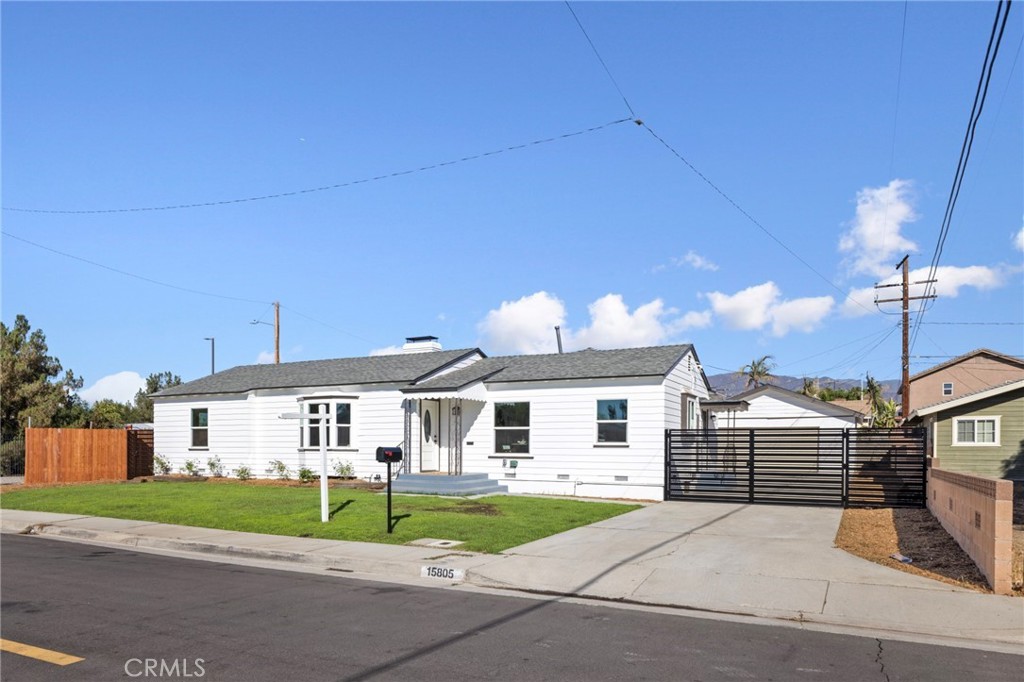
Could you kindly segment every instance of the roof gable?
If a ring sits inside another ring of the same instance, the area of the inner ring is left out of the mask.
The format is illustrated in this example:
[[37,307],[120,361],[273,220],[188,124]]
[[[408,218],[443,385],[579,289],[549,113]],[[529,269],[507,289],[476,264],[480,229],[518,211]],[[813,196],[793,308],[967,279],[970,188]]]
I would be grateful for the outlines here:
[[859,411],[833,402],[825,401],[777,386],[771,384],[767,384],[730,397],[728,401],[744,401],[748,403],[762,396],[768,396],[785,401],[797,403],[817,412],[830,415],[863,417],[866,415]]
[[962,363],[975,357],[986,356],[991,359],[1009,364],[1024,369],[1024,360],[988,349],[984,348],[979,348],[968,353],[961,355],[922,371],[910,377],[911,382],[942,370]]
[[941,412],[1020,389],[1024,387],[1024,378],[1016,381],[1008,382],[999,386],[989,387],[961,397],[937,403],[917,409],[910,415],[910,419]]

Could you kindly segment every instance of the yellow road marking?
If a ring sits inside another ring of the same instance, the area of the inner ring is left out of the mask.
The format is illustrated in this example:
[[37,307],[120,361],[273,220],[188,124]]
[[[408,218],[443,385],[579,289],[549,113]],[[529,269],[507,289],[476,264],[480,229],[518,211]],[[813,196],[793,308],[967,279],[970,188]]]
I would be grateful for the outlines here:
[[84,660],[83,658],[46,649],[5,639],[0,639],[0,651],[8,652],[32,658],[57,665],[64,666]]

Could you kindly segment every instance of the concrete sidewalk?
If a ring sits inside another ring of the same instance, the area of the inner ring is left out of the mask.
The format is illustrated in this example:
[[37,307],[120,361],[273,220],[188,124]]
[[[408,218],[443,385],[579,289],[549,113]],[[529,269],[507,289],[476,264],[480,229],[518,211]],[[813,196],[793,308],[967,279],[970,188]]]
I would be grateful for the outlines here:
[[420,546],[402,546],[277,536],[74,515],[5,510],[0,513],[0,529],[5,533],[26,533],[135,548],[298,563],[308,567],[347,571],[382,580],[434,578],[440,586],[463,581],[475,586],[739,615],[854,629],[866,636],[910,635],[941,639],[952,645],[990,647],[1024,653],[1024,603],[1022,599],[977,593],[873,564],[832,547],[841,510],[697,503],[658,504],[492,555]]

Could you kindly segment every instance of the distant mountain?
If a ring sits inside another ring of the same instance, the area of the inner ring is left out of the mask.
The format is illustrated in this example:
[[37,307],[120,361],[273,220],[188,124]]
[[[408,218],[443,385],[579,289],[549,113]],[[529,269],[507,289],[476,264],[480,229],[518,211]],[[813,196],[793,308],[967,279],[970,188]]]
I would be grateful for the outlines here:
[[[733,396],[746,390],[746,378],[738,373],[722,373],[708,376],[713,389],[720,394],[726,396]],[[847,389],[861,386],[861,379],[834,379],[830,377],[818,377],[819,387],[826,388],[838,388]],[[804,377],[798,377],[781,375],[775,377],[770,383],[786,389],[799,392],[803,386]],[[900,387],[900,380],[882,380],[878,382],[883,386],[883,397],[888,398],[895,397]]]

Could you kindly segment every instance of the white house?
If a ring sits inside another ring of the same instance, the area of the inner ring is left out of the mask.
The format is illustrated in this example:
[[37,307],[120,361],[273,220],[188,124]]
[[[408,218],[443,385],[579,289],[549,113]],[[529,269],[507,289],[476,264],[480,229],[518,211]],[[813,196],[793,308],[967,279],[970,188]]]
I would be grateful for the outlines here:
[[244,464],[263,477],[271,460],[281,460],[293,469],[304,465],[314,469],[319,459],[319,424],[278,419],[281,414],[298,411],[326,415],[328,457],[352,463],[359,478],[384,473],[385,468],[374,460],[377,446],[401,445],[407,457],[401,466],[403,473],[485,474],[516,492],[662,500],[664,481],[664,429],[701,427],[701,405],[711,390],[691,344],[614,350],[586,350],[564,354],[488,357],[478,349],[443,351],[434,336],[409,338],[402,354],[238,367],[162,391],[154,396],[155,452],[179,470],[189,458],[203,465],[216,455],[229,472]]
[[811,397],[773,385],[764,385],[720,401],[709,401],[705,403],[710,428],[855,428],[866,421],[866,416],[862,412]]

